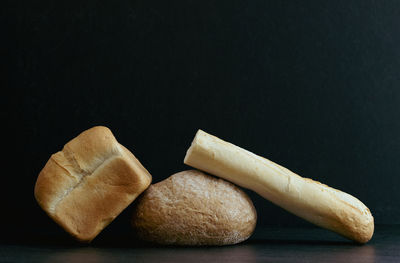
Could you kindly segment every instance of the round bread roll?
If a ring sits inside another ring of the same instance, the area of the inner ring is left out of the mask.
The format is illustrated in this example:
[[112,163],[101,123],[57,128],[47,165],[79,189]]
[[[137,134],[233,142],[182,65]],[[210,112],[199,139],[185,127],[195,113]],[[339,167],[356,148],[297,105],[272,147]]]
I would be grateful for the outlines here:
[[136,204],[133,214],[132,225],[140,238],[155,243],[173,245],[226,245],[239,243],[249,238],[255,229],[257,217],[256,211],[250,198],[236,186],[224,180],[215,178],[196,170],[189,170],[174,174],[165,180],[150,186],[143,194]]

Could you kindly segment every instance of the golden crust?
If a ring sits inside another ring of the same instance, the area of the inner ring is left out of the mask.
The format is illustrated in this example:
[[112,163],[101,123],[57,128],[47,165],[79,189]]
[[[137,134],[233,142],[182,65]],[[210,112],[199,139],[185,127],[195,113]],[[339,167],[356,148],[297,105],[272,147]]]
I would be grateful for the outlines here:
[[161,244],[188,245],[222,245],[235,244],[245,240],[253,233],[256,223],[257,215],[251,200],[244,192],[234,185],[224,180],[215,178],[195,170],[191,170],[174,174],[165,180],[149,187],[143,194],[136,204],[132,220],[132,225],[142,239]]
[[35,198],[46,213],[70,234],[82,242],[90,242],[105,227],[143,191],[151,184],[151,176],[135,157],[124,147],[118,143],[108,128],[99,126],[85,131],[65,145],[62,151],[52,155],[39,175],[35,187]]
[[216,137],[199,130],[185,156],[184,163],[201,170],[233,182],[241,186],[252,190],[284,209],[305,219],[317,225],[331,230],[359,243],[364,243],[370,240],[374,231],[374,220],[368,208],[358,199],[348,194],[307,178],[304,178],[281,166],[230,143],[224,141]]

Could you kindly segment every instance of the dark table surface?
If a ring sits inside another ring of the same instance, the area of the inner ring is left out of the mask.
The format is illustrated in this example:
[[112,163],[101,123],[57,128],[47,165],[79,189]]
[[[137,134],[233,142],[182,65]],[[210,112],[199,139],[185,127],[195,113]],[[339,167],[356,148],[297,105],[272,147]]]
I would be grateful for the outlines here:
[[250,239],[238,245],[219,247],[180,247],[156,246],[138,241],[131,236],[126,234],[101,235],[89,245],[80,245],[66,238],[46,233],[40,234],[33,238],[7,241],[2,241],[0,248],[0,262],[128,262],[261,262],[371,262],[400,262],[400,225],[395,226],[376,226],[374,237],[370,242],[364,245],[355,244],[330,232],[323,229],[306,227],[258,227]]

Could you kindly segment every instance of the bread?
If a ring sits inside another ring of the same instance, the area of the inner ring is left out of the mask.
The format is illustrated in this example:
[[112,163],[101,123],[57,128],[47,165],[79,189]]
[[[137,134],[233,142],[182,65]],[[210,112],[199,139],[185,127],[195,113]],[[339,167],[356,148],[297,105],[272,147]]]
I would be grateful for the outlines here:
[[140,194],[150,185],[152,177],[131,152],[119,143],[108,128],[99,126],[86,130],[66,144],[62,150],[52,155],[38,176],[34,192],[36,200],[45,212],[71,235],[82,242],[89,242],[94,238]]
[[195,170],[177,173],[162,181],[149,187],[135,204],[132,221],[132,225],[142,239],[160,244],[177,245],[222,245],[235,244],[245,240],[253,233],[256,223],[257,215],[251,200],[244,192],[234,185],[224,180],[215,178]]
[[191,166],[230,181],[236,184],[254,191],[279,206],[296,215],[317,225],[331,230],[359,243],[365,243],[371,239],[374,231],[374,220],[369,210],[363,203],[353,196],[320,183],[300,176],[281,166],[232,144],[199,130],[185,156],[184,163]]

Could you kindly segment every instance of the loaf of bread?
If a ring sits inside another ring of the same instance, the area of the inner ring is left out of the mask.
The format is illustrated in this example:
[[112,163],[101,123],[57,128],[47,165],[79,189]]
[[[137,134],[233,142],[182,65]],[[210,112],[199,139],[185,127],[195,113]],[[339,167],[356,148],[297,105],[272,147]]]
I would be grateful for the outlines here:
[[250,199],[244,192],[234,185],[224,180],[215,178],[196,170],[190,170],[177,173],[162,181],[149,187],[135,203],[132,221],[132,225],[140,237],[145,240],[161,244],[176,245],[225,245],[238,243],[247,239],[252,233],[256,224],[256,211]]
[[36,200],[45,212],[71,235],[82,242],[90,242],[141,193],[150,185],[152,177],[131,152],[119,143],[108,128],[99,126],[86,130],[66,144],[62,150],[52,155],[38,176],[34,192]]
[[232,144],[199,130],[185,156],[184,163],[191,166],[230,181],[236,184],[254,191],[279,206],[317,225],[331,230],[359,243],[364,243],[370,240],[374,231],[374,220],[368,208],[359,200],[351,195],[307,178],[302,177],[279,165]]

